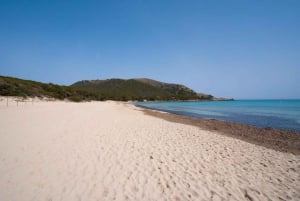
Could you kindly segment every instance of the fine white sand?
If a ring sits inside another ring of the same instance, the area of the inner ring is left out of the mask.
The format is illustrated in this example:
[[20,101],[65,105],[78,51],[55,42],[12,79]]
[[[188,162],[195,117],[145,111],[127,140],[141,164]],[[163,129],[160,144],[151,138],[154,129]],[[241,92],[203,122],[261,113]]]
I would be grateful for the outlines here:
[[119,103],[111,102],[70,103],[64,102],[23,102],[17,107],[16,103],[6,106],[6,99],[2,99],[0,106],[0,201],[47,201],[140,200],[240,200],[300,200],[300,157],[292,154],[279,152],[215,133],[202,130],[196,127],[170,122],[150,116],[144,115],[139,109]]

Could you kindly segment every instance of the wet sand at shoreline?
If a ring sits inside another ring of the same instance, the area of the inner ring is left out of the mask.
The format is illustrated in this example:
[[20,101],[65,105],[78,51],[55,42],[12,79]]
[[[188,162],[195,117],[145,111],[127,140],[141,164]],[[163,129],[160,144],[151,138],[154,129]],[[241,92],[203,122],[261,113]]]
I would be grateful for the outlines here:
[[143,109],[145,114],[153,116],[164,119],[171,122],[181,123],[183,124],[195,126],[210,131],[215,131],[220,134],[235,138],[240,139],[244,141],[262,146],[272,149],[285,152],[289,152],[300,156],[300,133],[294,131],[286,130],[282,130],[271,128],[260,128],[250,125],[231,122],[223,121],[212,119],[205,119],[189,117],[182,115],[173,114],[169,113],[156,111],[157,110]]

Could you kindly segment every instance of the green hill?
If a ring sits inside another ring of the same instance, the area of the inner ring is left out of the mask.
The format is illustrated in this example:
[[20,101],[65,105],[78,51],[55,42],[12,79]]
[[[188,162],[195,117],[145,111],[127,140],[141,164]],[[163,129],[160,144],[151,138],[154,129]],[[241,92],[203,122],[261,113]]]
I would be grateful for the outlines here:
[[137,79],[130,79],[126,80],[122,79],[94,80],[88,80],[76,82],[70,86],[63,86],[50,83],[43,83],[30,80],[26,80],[12,77],[0,76],[0,95],[5,96],[39,97],[46,97],[60,99],[68,99],[74,101],[97,100],[119,100],[123,101],[132,100],[136,100],[140,101],[147,100],[212,100],[214,96],[203,94],[199,94],[183,85],[165,83],[145,78]]
[[126,80],[122,79],[95,80],[88,80],[77,82],[70,86],[78,89],[87,90],[91,92],[99,94],[102,97],[106,97],[107,99],[120,100],[179,100],[210,99],[214,98],[212,96],[203,94],[200,96],[192,90],[182,85],[178,84],[173,84],[165,83],[145,78],[139,79],[130,79]]

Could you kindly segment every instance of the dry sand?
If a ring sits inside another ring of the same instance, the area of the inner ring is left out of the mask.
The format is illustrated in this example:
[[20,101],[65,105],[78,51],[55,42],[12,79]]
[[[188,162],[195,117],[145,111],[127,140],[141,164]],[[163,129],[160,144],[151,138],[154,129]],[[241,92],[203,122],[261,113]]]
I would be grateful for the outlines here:
[[34,200],[52,201],[135,200],[235,200],[300,200],[300,156],[285,152],[281,152],[222,135],[214,131],[207,131],[195,126],[171,122],[152,116],[146,115],[139,109],[119,103],[111,102],[70,103],[62,102],[37,102],[6,106],[6,102],[2,100],[0,106],[0,201],[29,201]]

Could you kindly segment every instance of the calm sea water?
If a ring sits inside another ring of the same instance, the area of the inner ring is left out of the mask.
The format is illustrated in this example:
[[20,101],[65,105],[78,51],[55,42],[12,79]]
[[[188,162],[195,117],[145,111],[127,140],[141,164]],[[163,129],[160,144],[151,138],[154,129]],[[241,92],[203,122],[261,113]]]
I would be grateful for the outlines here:
[[172,113],[201,118],[224,120],[252,125],[259,127],[269,127],[292,130],[300,132],[300,100],[238,100],[234,101],[204,101],[182,102],[142,102],[135,104],[138,106],[164,111]]

